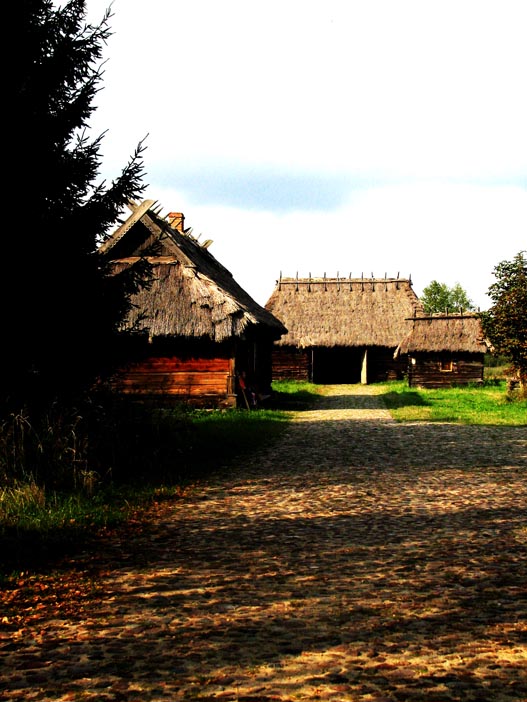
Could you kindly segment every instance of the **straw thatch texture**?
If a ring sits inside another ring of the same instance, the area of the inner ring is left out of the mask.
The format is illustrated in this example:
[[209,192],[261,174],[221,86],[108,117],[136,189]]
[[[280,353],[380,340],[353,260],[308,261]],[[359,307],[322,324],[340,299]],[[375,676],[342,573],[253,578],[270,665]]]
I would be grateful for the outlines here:
[[[137,207],[129,221],[125,222],[101,248],[101,252],[112,260],[112,268],[116,274],[143,256],[152,264],[154,278],[150,287],[142,290],[132,298],[133,307],[123,330],[134,328],[147,331],[150,338],[171,336],[190,338],[206,338],[218,342],[234,337],[262,334],[274,340],[286,332],[280,321],[251,298],[233,278],[231,273],[216,260],[208,250],[189,234],[175,229],[152,209],[143,207],[141,217],[137,216]],[[155,255],[148,254],[155,245]]]
[[480,354],[487,352],[489,348],[484,338],[480,320],[477,314],[462,313],[458,314],[439,314],[423,317],[416,317],[412,322],[413,326],[411,331],[398,348],[396,354],[427,352],[473,353]]
[[421,311],[421,305],[408,279],[390,278],[377,279],[323,278],[298,279],[294,278],[281,278],[265,307],[283,322],[288,331],[276,344],[283,346],[293,346],[298,348],[343,346],[348,347],[388,347],[395,348],[410,331],[412,322],[408,318]]

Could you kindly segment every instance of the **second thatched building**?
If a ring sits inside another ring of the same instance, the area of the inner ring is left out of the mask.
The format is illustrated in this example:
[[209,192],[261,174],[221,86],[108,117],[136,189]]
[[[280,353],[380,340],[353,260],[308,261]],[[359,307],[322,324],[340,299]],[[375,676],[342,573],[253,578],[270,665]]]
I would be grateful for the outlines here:
[[396,350],[394,357],[408,359],[408,383],[410,387],[435,388],[456,385],[478,384],[483,382],[485,354],[489,351],[489,346],[484,337],[480,317],[477,313],[460,312],[417,316],[411,321],[412,329]]
[[280,278],[265,308],[281,321],[287,329],[287,333],[275,342],[273,353],[273,379],[296,379],[319,383],[368,383],[403,377],[407,368],[406,358],[394,357],[395,350],[412,329],[412,317],[422,311],[422,306],[412,287],[411,279],[385,278],[326,278]]

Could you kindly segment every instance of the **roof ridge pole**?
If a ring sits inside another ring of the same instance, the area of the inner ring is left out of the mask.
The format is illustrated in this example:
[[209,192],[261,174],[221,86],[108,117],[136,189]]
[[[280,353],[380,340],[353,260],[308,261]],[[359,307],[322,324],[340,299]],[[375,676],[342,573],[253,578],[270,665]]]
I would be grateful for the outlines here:
[[296,287],[295,289],[297,293],[299,289],[298,276],[298,270],[296,273]]
[[361,274],[361,291],[364,291],[364,276],[362,271]]
[[373,293],[375,291],[375,287],[374,276],[373,271],[371,274],[372,285],[372,289]]
[[324,291],[327,291],[326,276],[326,272],[324,272]]
[[280,292],[281,288],[282,276],[282,271],[280,271],[279,279],[278,284],[278,289]]
[[340,292],[340,282],[339,271],[337,271],[337,291]]
[[311,272],[309,272],[309,279],[308,288],[308,292],[311,292]]
[[385,280],[385,291],[387,291],[387,272],[385,272],[385,278],[384,276]]
[[396,285],[396,289],[399,290],[399,286],[400,272],[397,273]]
[[352,291],[352,282],[351,277],[352,279],[351,272],[350,270],[349,275],[349,289],[351,293]]

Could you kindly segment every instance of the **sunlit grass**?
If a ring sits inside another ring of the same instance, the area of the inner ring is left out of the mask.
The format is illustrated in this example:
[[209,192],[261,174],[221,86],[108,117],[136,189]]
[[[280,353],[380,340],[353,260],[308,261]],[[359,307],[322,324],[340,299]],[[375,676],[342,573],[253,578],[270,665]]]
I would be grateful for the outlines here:
[[[382,383],[375,383],[370,386],[383,400],[395,420],[400,422],[419,421],[450,422],[463,424],[482,425],[521,426],[527,425],[527,402],[516,397],[511,397],[507,392],[507,385],[500,368],[500,373],[495,377],[490,377],[481,385],[477,384],[436,389],[409,388],[407,380],[390,381]],[[273,381],[273,387],[279,396],[283,392],[292,409],[313,404],[323,392],[323,386],[303,381]]]
[[11,531],[18,534],[34,530],[44,533],[51,533],[59,529],[68,530],[72,533],[87,526],[100,528],[121,521],[126,512],[127,501],[125,495],[120,490],[121,503],[116,499],[118,491],[114,491],[112,500],[108,501],[108,495],[103,492],[90,496],[79,492],[71,493],[63,493],[46,489],[33,483],[26,483],[0,490],[0,533]]
[[136,491],[110,486],[89,495],[80,491],[61,492],[28,482],[0,489],[0,548],[2,552],[0,563],[0,579],[18,568],[36,567],[81,547],[87,540],[103,530],[114,528],[130,519],[135,509],[153,499],[153,492],[144,490],[141,494]]
[[375,385],[376,390],[382,397],[393,417],[398,421],[423,421],[450,422],[477,425],[499,425],[518,426],[527,425],[527,403],[518,399],[513,400],[508,396],[505,381],[501,380],[481,385],[474,385],[437,389],[409,388],[406,381],[392,381]]
[[311,406],[321,395],[321,387],[310,382],[297,380],[276,380],[272,382],[273,394],[273,405],[285,409],[297,410]]

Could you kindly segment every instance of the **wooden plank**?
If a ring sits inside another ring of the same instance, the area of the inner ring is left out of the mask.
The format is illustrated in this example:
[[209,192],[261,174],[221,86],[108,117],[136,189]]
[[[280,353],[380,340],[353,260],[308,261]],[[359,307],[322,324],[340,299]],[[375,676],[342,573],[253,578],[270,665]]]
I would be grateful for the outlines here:
[[227,396],[226,388],[224,384],[219,385],[197,386],[173,386],[165,388],[157,388],[150,386],[127,386],[119,389],[124,394],[129,394],[149,396],[149,395],[156,396],[180,396],[184,397],[215,396],[223,397]]
[[212,394],[222,396],[229,395],[229,377],[226,371],[201,373],[176,372],[170,373],[160,372],[150,373],[143,370],[129,373],[117,379],[114,385],[117,390],[127,394],[150,395],[166,395],[193,396],[207,394]]
[[181,359],[177,357],[152,357],[130,366],[129,371],[134,371],[138,369],[143,369],[147,372],[161,370],[168,372],[183,370],[191,372],[224,371],[228,374],[230,366],[230,358],[194,359]]

